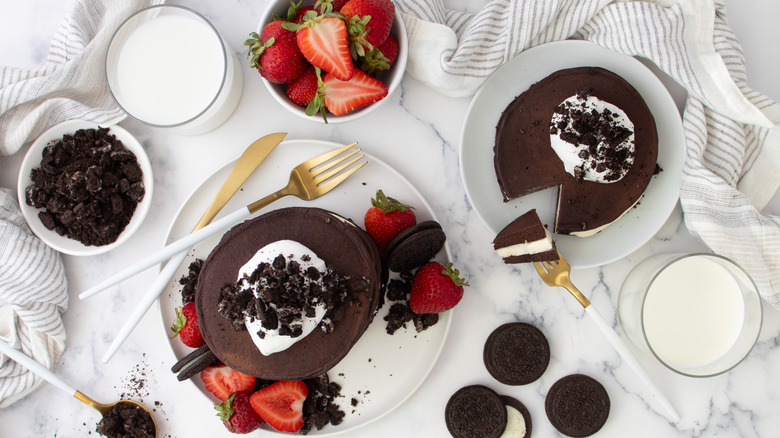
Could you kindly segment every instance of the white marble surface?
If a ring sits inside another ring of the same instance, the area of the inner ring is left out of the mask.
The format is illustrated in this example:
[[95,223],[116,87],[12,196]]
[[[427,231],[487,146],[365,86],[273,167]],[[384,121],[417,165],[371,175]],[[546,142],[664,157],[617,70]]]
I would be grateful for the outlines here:
[[[445,98],[408,76],[386,106],[362,119],[347,125],[326,126],[301,120],[278,109],[256,75],[244,62],[245,86],[241,103],[232,118],[217,130],[197,137],[174,136],[129,122],[121,123],[143,142],[154,165],[155,181],[154,208],[135,239],[109,254],[86,258],[64,257],[71,293],[70,307],[64,317],[69,341],[56,373],[96,400],[111,401],[125,394],[154,408],[162,437],[230,436],[216,418],[209,402],[189,383],[179,383],[169,369],[174,359],[156,308],[151,311],[108,365],[99,360],[137,297],[155,277],[155,269],[140,274],[107,293],[82,301],[76,295],[106,275],[139,258],[148,248],[160,245],[173,215],[194,186],[214,170],[237,155],[255,138],[273,131],[290,131],[290,138],[312,138],[344,142],[358,141],[364,148],[392,165],[420,189],[442,221],[456,263],[472,283],[454,315],[451,332],[432,374],[404,405],[348,436],[447,436],[442,413],[448,397],[461,386],[478,382],[522,400],[531,411],[535,437],[559,436],[544,415],[544,395],[556,380],[575,371],[592,375],[605,385],[613,402],[609,419],[598,437],[778,437],[780,420],[780,312],[767,306],[760,342],[744,363],[726,375],[705,379],[683,378],[643,356],[651,375],[681,413],[682,419],[673,425],[652,401],[648,402],[644,389],[568,293],[542,285],[531,266],[507,267],[490,250],[491,235],[468,203],[458,170],[458,142],[469,99]],[[498,325],[514,320],[533,322],[547,334],[553,351],[550,366],[540,380],[523,387],[506,387],[488,376],[480,358],[485,337]],[[0,413],[0,437],[75,437],[93,435],[99,414],[48,384]],[[0,0],[0,64],[32,68],[44,60],[49,41],[74,1]],[[780,100],[780,86],[776,81],[780,55],[774,44],[780,40],[780,4],[774,0],[726,0],[731,23],[745,49],[751,86]],[[658,235],[634,254],[604,267],[575,271],[573,279],[614,326],[618,291],[625,275],[638,261],[657,252],[702,250],[704,246],[685,231],[678,208]],[[179,0],[208,16],[243,60],[243,39],[255,28],[267,1],[210,2],[205,0]],[[0,157],[0,186],[14,188],[24,150],[11,157]],[[475,10],[482,2],[449,0],[450,7]],[[780,213],[780,199],[774,198],[769,210]],[[144,372],[143,387],[134,379]],[[254,436],[271,436],[270,432],[256,432]]]

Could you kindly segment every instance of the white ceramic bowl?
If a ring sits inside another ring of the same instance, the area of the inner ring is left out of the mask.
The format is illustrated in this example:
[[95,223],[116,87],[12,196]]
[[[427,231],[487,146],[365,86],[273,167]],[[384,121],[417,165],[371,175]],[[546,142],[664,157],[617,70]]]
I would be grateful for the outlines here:
[[141,144],[128,132],[119,126],[110,127],[109,134],[115,135],[129,151],[133,152],[143,173],[143,181],[145,188],[145,194],[142,200],[137,206],[132,218],[126,227],[112,244],[100,246],[87,246],[76,240],[60,235],[55,231],[47,229],[42,223],[38,217],[39,210],[26,204],[25,199],[25,189],[32,184],[30,174],[32,169],[40,167],[43,149],[53,140],[61,139],[65,134],[72,134],[81,129],[97,129],[98,125],[92,122],[80,120],[68,120],[52,127],[45,131],[33,142],[22,163],[18,180],[17,192],[21,211],[27,223],[33,232],[47,245],[60,252],[71,255],[86,256],[104,253],[120,245],[129,239],[134,232],[140,227],[151,206],[153,193],[153,178],[151,165],[147,155]]
[[[386,97],[379,101],[344,115],[337,116],[327,113],[328,124],[344,123],[356,119],[373,111],[385,102],[399,85],[405,72],[408,56],[408,43],[406,31],[400,12],[396,6],[393,24],[390,33],[397,39],[399,48],[397,58],[389,70],[378,73],[376,77],[387,85],[388,93]],[[271,94],[284,108],[301,117],[317,122],[324,123],[322,116],[318,113],[313,116],[306,115],[304,107],[292,103],[286,96],[286,84],[276,84],[268,81],[257,74]],[[290,6],[290,0],[273,0],[268,5],[259,23],[257,31],[259,35],[264,26],[273,20],[274,16],[283,17],[287,15],[287,11]],[[303,5],[314,4],[314,0],[304,0]]]

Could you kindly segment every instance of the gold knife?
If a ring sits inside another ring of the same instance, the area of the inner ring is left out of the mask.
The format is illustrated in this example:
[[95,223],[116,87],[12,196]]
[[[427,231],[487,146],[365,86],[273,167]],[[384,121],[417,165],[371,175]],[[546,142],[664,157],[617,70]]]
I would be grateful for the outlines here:
[[[264,136],[252,143],[237,160],[231,172],[195,227],[193,232],[209,224],[219,212],[233,196],[259,165],[287,134],[283,133],[275,133]],[[140,301],[109,347],[102,359],[105,364],[109,361],[143,317],[173,276],[175,272],[186,257],[188,251],[182,251],[170,259]],[[94,288],[79,295],[82,299],[92,295],[102,290]]]

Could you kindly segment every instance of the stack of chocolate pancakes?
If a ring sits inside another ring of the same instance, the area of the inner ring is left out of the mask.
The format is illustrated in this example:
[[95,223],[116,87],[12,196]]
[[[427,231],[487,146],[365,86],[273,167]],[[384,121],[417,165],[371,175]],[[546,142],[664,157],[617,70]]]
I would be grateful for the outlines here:
[[[627,81],[610,71],[596,67],[580,67],[558,71],[536,83],[516,98],[503,112],[497,126],[494,150],[494,165],[497,178],[505,202],[550,187],[559,186],[556,218],[554,231],[559,234],[577,234],[586,235],[598,231],[616,220],[639,200],[656,170],[658,139],[654,118],[640,94]],[[565,99],[583,92],[615,105],[622,110],[634,125],[635,154],[633,164],[623,178],[616,182],[606,183],[579,180],[567,172],[550,143],[550,124],[554,111]]]
[[[203,263],[196,289],[195,302],[201,331],[208,346],[218,359],[235,370],[269,380],[295,380],[316,377],[332,368],[345,356],[365,331],[372,319],[379,301],[381,262],[375,245],[364,231],[349,221],[331,212],[315,208],[291,207],[272,211],[238,225],[228,231]],[[237,283],[239,269],[251,259],[260,248],[280,240],[292,240],[303,244],[326,263],[327,267],[338,274],[349,278],[348,291],[354,299],[346,308],[342,317],[335,322],[333,331],[328,334],[318,328],[285,350],[265,356],[256,347],[247,330],[235,331],[230,321],[217,311],[220,291],[224,285]]]

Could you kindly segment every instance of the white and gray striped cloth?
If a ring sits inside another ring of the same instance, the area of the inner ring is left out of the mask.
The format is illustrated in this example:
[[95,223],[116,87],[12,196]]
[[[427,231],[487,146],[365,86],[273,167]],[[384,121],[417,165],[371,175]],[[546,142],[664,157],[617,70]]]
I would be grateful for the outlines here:
[[649,59],[685,88],[688,94],[683,120],[687,150],[680,195],[686,226],[715,252],[733,258],[752,275],[766,301],[780,309],[780,218],[761,213],[780,185],[780,105],[747,87],[744,59],[739,42],[727,24],[723,0],[681,0],[627,1],[590,0],[493,0],[475,14],[445,9],[442,0],[394,0],[403,16],[409,39],[408,73],[447,96],[470,96],[499,67],[523,50],[538,45],[568,38],[588,40],[617,52]]
[[[90,120],[103,125],[112,125],[124,118],[124,114],[114,105],[104,84],[103,73],[103,59],[112,34],[122,20],[137,9],[162,0],[78,0],[69,16],[53,38],[45,65],[33,70],[5,67],[0,68],[0,155],[12,154],[47,128],[62,121],[75,118]],[[28,228],[16,203],[15,190],[0,189],[0,339],[30,356],[49,369],[54,369],[65,346],[66,335],[60,314],[67,309],[67,283],[59,254],[41,242]],[[0,408],[9,405],[35,389],[44,381],[0,353]]]
[[[0,339],[31,357],[47,368],[53,370],[65,346],[66,333],[60,316],[67,308],[68,301],[67,286],[63,265],[59,253],[48,247],[34,235],[28,227],[17,203],[15,191],[0,188]],[[0,407],[6,406],[23,397],[44,382],[24,367],[0,354]]]

